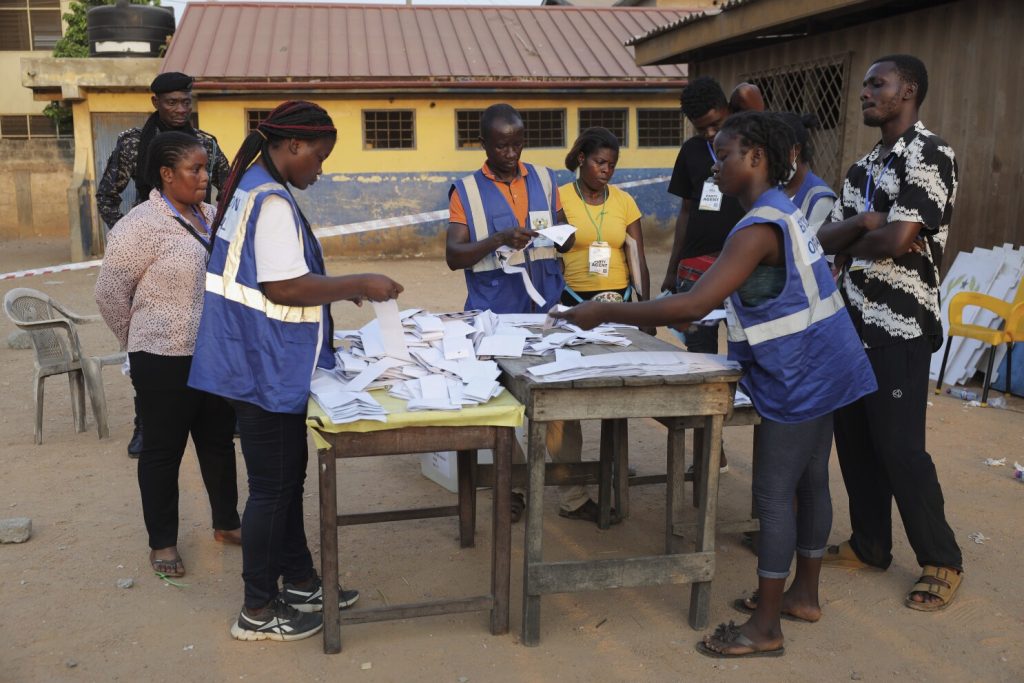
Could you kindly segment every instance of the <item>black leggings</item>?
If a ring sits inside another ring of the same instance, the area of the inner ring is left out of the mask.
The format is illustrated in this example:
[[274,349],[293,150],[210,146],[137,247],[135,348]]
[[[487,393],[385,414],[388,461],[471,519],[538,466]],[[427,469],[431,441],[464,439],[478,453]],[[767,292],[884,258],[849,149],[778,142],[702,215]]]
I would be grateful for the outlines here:
[[138,478],[150,548],[158,549],[178,545],[178,472],[189,434],[191,434],[211,506],[213,529],[236,530],[240,525],[237,504],[236,465],[233,438],[235,413],[224,399],[187,386],[192,356],[165,356],[133,351],[130,355],[131,379],[138,398],[139,413],[143,428],[143,446],[138,463]]

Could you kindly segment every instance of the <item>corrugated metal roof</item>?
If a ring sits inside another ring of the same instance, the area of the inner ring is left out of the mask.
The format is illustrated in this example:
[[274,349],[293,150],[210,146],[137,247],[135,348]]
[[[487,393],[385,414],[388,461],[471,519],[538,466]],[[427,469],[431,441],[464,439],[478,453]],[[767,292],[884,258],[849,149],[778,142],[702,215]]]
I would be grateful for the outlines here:
[[680,27],[713,17],[717,16],[726,11],[755,2],[757,0],[728,0],[714,10],[696,11],[676,19],[670,23],[655,27],[643,34],[631,38],[626,44],[630,46],[668,32]]
[[686,17],[688,9],[626,8],[431,6],[268,3],[191,2],[186,8],[161,70],[186,72],[201,81],[227,82],[236,81],[262,82],[338,80],[449,83],[472,81],[583,81],[594,87],[601,82],[649,79],[677,81],[686,77],[685,65],[638,67],[626,40]]

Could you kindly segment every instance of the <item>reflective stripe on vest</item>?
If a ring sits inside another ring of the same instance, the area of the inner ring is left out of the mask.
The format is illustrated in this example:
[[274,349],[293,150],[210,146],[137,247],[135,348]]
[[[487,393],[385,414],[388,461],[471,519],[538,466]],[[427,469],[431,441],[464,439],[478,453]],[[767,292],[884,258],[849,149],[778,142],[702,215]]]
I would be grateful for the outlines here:
[[[820,298],[817,282],[811,264],[807,264],[798,252],[797,241],[803,232],[795,224],[795,215],[764,205],[747,214],[751,218],[760,218],[771,224],[783,219],[788,226],[791,258],[799,276],[805,297],[809,303],[807,308],[776,319],[749,326],[743,327],[730,301],[726,299],[726,306],[729,341],[736,342],[746,341],[750,346],[802,331],[814,324],[830,317],[844,308],[844,303],[838,289],[825,299]],[[819,251],[815,260],[822,258]]]
[[803,199],[799,207],[804,216],[808,217],[817,199],[823,195],[835,197],[832,189],[825,185],[817,185],[809,188]]

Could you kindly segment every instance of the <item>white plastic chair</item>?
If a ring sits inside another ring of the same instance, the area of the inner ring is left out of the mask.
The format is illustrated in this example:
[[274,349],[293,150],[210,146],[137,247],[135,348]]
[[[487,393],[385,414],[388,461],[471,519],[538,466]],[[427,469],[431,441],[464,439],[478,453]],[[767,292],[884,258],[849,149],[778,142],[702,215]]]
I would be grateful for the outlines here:
[[127,357],[124,352],[97,357],[83,356],[75,325],[102,321],[101,315],[81,316],[65,308],[42,292],[27,288],[15,288],[4,296],[4,311],[17,327],[29,333],[35,350],[35,372],[34,395],[36,413],[35,428],[35,444],[42,444],[43,384],[46,377],[68,373],[72,402],[73,418],[77,432],[85,431],[85,398],[83,388],[88,391],[100,439],[109,436],[106,403],[101,371],[104,365],[121,365]]

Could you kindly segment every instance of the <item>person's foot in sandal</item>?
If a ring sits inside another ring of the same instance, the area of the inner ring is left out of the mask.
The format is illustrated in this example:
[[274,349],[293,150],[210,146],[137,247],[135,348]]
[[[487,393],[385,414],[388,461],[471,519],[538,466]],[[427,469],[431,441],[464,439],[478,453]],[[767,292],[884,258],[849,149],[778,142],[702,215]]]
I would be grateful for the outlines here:
[[513,491],[511,495],[511,523],[515,524],[519,522],[525,509],[525,499],[522,493]]
[[953,568],[925,565],[922,574],[905,599],[906,607],[920,611],[931,612],[943,610],[953,602],[957,594],[963,579],[963,572]]
[[[599,524],[600,512],[599,505],[593,500],[588,498],[586,502],[578,508],[574,510],[559,510],[559,515],[566,518],[591,522],[595,524]],[[610,509],[610,523],[614,525],[622,521],[614,508]]]
[[768,657],[777,657],[785,654],[783,634],[765,634],[757,632],[749,621],[740,627],[731,621],[727,624],[721,623],[712,634],[705,635],[702,641],[698,642],[696,648],[703,655],[715,658]]
[[849,541],[845,541],[837,545],[829,545],[826,549],[825,555],[822,558],[822,567],[829,567],[863,570],[870,570],[883,571],[883,569],[869,564],[865,562],[856,554]]
[[[821,619],[821,610],[820,605],[795,594],[792,590],[784,592],[781,613],[781,618],[791,621],[810,623],[815,623]],[[753,614],[757,607],[759,596],[755,590],[750,597],[736,599],[733,603],[734,609],[746,614]]]
[[185,576],[185,568],[182,559],[177,550],[176,545],[171,547],[160,549],[152,549],[149,556],[150,563],[153,570],[156,574],[169,578],[180,578]]
[[242,543],[241,528],[229,530],[221,530],[215,529],[213,535],[215,541],[228,545],[235,545],[240,546]]

